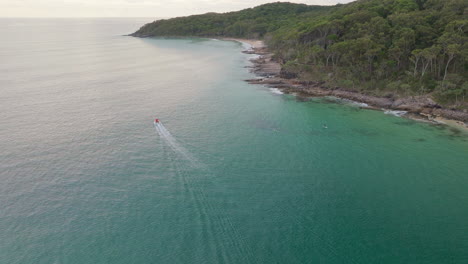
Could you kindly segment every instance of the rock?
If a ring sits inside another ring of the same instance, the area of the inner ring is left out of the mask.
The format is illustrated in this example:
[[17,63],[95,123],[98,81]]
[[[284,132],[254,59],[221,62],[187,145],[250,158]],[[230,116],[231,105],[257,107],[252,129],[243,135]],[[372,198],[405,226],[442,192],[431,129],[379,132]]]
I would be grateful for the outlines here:
[[437,103],[427,96],[417,96],[415,97],[410,97],[402,98],[395,100],[391,106],[391,107],[395,109],[408,111],[416,113],[417,112],[422,112],[424,109],[429,108],[440,108],[440,107]]
[[467,113],[463,111],[459,111],[447,109],[438,108],[433,110],[433,114],[437,116],[440,116],[444,118],[449,119],[457,120],[461,121],[465,123],[468,123],[468,113]]
[[342,87],[327,87],[324,81],[319,82],[298,80],[296,73],[288,71],[282,68],[280,64],[273,59],[273,55],[265,48],[258,48],[244,52],[246,53],[262,55],[261,57],[251,60],[254,64],[251,71],[264,78],[245,80],[252,84],[261,84],[280,89],[285,93],[293,93],[299,96],[308,97],[313,97],[334,96],[368,104],[372,109],[382,109],[380,108],[408,111],[410,115],[412,114],[419,117],[431,118],[434,116],[440,116],[447,119],[459,120],[464,122],[468,122],[468,110],[459,110],[443,108],[428,96],[416,96],[401,98],[396,98],[397,96],[391,92],[386,94],[382,97],[373,96],[350,90],[343,89]]
[[282,78],[289,79],[293,79],[298,77],[296,73],[290,72],[286,70],[282,69],[281,68],[279,76]]
[[425,107],[427,108],[423,108],[421,111],[421,114],[427,115],[431,115],[433,111],[433,108]]

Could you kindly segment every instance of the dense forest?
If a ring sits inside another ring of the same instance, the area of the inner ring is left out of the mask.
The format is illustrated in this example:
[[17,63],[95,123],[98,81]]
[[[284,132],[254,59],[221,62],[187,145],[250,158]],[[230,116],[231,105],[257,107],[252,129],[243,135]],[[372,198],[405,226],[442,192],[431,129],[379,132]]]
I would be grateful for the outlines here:
[[283,74],[287,77],[310,81],[322,81],[331,86],[338,86],[380,96],[398,96],[429,95],[440,103],[458,108],[468,109],[468,0],[359,0],[348,4],[332,6],[312,6],[288,3],[272,3],[240,11],[221,14],[213,13],[158,21],[145,25],[132,35],[142,37],[166,36],[223,37],[235,37],[264,39],[283,67]]

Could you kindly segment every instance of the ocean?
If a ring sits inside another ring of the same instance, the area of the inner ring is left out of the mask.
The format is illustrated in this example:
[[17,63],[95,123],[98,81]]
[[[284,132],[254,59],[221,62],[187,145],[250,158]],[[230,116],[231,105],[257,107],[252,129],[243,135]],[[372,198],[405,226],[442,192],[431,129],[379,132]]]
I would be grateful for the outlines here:
[[255,77],[248,70],[250,55],[241,53],[243,47],[240,43],[205,39],[142,39],[125,36],[152,19],[0,19],[0,247],[0,263],[331,263],[468,263],[468,134],[457,129],[414,121],[377,111],[362,109],[356,104],[331,98],[303,100],[262,86],[250,85],[242,80]]

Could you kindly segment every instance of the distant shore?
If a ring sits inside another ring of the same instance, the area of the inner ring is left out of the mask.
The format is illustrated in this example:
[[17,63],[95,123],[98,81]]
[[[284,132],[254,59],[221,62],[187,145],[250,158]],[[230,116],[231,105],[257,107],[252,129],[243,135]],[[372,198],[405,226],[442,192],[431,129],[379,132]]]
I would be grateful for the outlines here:
[[405,117],[420,121],[430,122],[436,124],[443,124],[468,131],[468,112],[460,111],[444,108],[428,97],[422,96],[416,96],[396,99],[390,98],[373,96],[349,90],[339,87],[328,88],[324,87],[324,83],[318,82],[304,82],[294,78],[286,78],[282,75],[280,63],[273,60],[273,56],[263,41],[258,40],[235,38],[220,38],[220,40],[241,42],[251,46],[250,50],[243,51],[244,53],[260,55],[259,57],[252,60],[253,64],[252,72],[256,74],[258,78],[247,80],[246,81],[252,84],[259,84],[279,89],[284,93],[305,97],[316,97],[333,96],[338,98],[347,99],[368,105],[366,108],[385,111],[388,110],[403,111],[407,112]]

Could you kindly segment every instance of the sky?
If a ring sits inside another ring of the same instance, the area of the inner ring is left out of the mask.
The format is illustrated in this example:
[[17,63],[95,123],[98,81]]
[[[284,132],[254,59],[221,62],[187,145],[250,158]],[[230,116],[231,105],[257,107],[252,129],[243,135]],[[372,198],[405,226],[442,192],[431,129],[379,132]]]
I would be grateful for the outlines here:
[[[160,18],[182,16],[212,12],[222,12],[235,11],[271,2],[275,2],[277,0],[0,0],[0,17],[149,17]],[[354,1],[352,0],[289,0],[289,2],[302,3],[313,5],[334,5],[338,3],[346,3]]]

